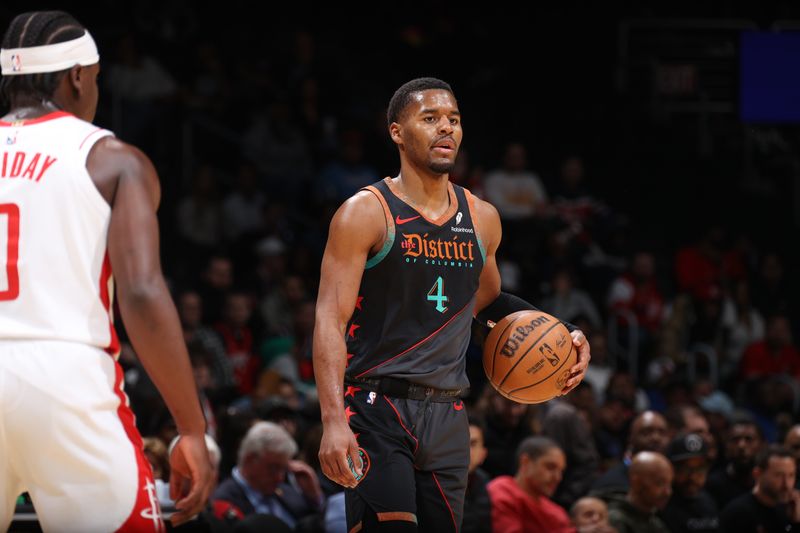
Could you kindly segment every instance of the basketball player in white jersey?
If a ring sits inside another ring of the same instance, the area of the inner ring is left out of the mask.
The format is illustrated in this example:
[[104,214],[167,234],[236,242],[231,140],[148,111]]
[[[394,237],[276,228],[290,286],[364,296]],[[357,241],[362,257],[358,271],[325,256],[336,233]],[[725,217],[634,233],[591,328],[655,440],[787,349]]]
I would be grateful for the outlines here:
[[156,171],[145,154],[91,124],[97,108],[99,56],[89,32],[69,14],[49,11],[20,14],[11,23],[2,40],[0,94],[9,112],[0,119],[0,532],[8,529],[19,493],[29,492],[44,531],[164,531],[153,479],[122,385],[123,375],[116,359],[120,348],[113,327],[112,304],[115,282],[121,313],[136,352],[171,411],[181,436],[171,455],[171,498],[177,501],[173,524],[184,523],[203,508],[211,487],[211,471],[204,437],[205,425],[175,308],[161,273],[156,212],[160,193]]

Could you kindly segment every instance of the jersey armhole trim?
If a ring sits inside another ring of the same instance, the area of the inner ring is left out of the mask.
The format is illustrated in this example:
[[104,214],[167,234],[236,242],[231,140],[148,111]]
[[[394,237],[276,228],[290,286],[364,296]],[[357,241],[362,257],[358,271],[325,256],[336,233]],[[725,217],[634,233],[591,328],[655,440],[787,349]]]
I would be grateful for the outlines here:
[[89,201],[98,208],[98,212],[105,216],[109,214],[112,208],[100,192],[88,171],[87,165],[89,156],[93,148],[101,139],[114,136],[113,132],[100,128],[90,131],[79,145],[78,152],[80,155],[80,161],[85,172],[87,187],[82,187],[86,192],[86,196]]
[[486,251],[480,236],[479,228],[479,224],[478,220],[476,216],[476,211],[474,205],[474,197],[468,189],[464,188],[463,190],[465,194],[467,201],[470,214],[475,232],[475,236],[484,262],[485,264],[486,258]]
[[395,227],[389,207],[383,195],[373,186],[368,186],[361,189],[372,192],[381,203],[385,215],[386,227],[386,237],[382,248],[377,254],[367,260],[365,266],[365,270],[374,267],[383,260],[392,248],[395,238]]

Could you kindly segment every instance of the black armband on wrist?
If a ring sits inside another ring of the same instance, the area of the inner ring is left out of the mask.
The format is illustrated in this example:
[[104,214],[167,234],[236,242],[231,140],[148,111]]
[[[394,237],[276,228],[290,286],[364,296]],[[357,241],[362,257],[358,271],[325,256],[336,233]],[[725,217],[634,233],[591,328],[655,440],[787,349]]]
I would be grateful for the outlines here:
[[[509,293],[501,292],[495,300],[485,308],[477,314],[475,318],[481,323],[485,325],[490,321],[496,323],[511,314],[518,311],[529,310],[542,311],[521,298]],[[565,321],[561,320],[570,332],[579,329],[574,325]]]

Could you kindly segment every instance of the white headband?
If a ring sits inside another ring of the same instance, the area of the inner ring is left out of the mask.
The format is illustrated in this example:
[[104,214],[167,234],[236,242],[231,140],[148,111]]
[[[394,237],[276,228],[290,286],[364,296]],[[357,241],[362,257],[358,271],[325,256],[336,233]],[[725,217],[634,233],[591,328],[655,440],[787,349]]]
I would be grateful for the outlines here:
[[79,38],[64,42],[40,46],[9,49],[0,49],[0,65],[3,76],[39,73],[56,72],[68,69],[76,65],[87,66],[99,62],[99,55],[94,41],[87,30],[84,35]]

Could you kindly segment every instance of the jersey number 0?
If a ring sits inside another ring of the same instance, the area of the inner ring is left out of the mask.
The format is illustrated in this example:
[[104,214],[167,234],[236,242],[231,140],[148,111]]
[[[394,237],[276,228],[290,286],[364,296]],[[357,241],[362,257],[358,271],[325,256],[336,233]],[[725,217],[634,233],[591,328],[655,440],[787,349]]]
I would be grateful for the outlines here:
[[[6,204],[0,204],[0,265],[5,264],[5,280],[0,269],[0,301],[15,300],[19,294],[18,256],[19,238],[20,214],[19,207],[11,202]],[[6,242],[3,245],[4,238]]]

